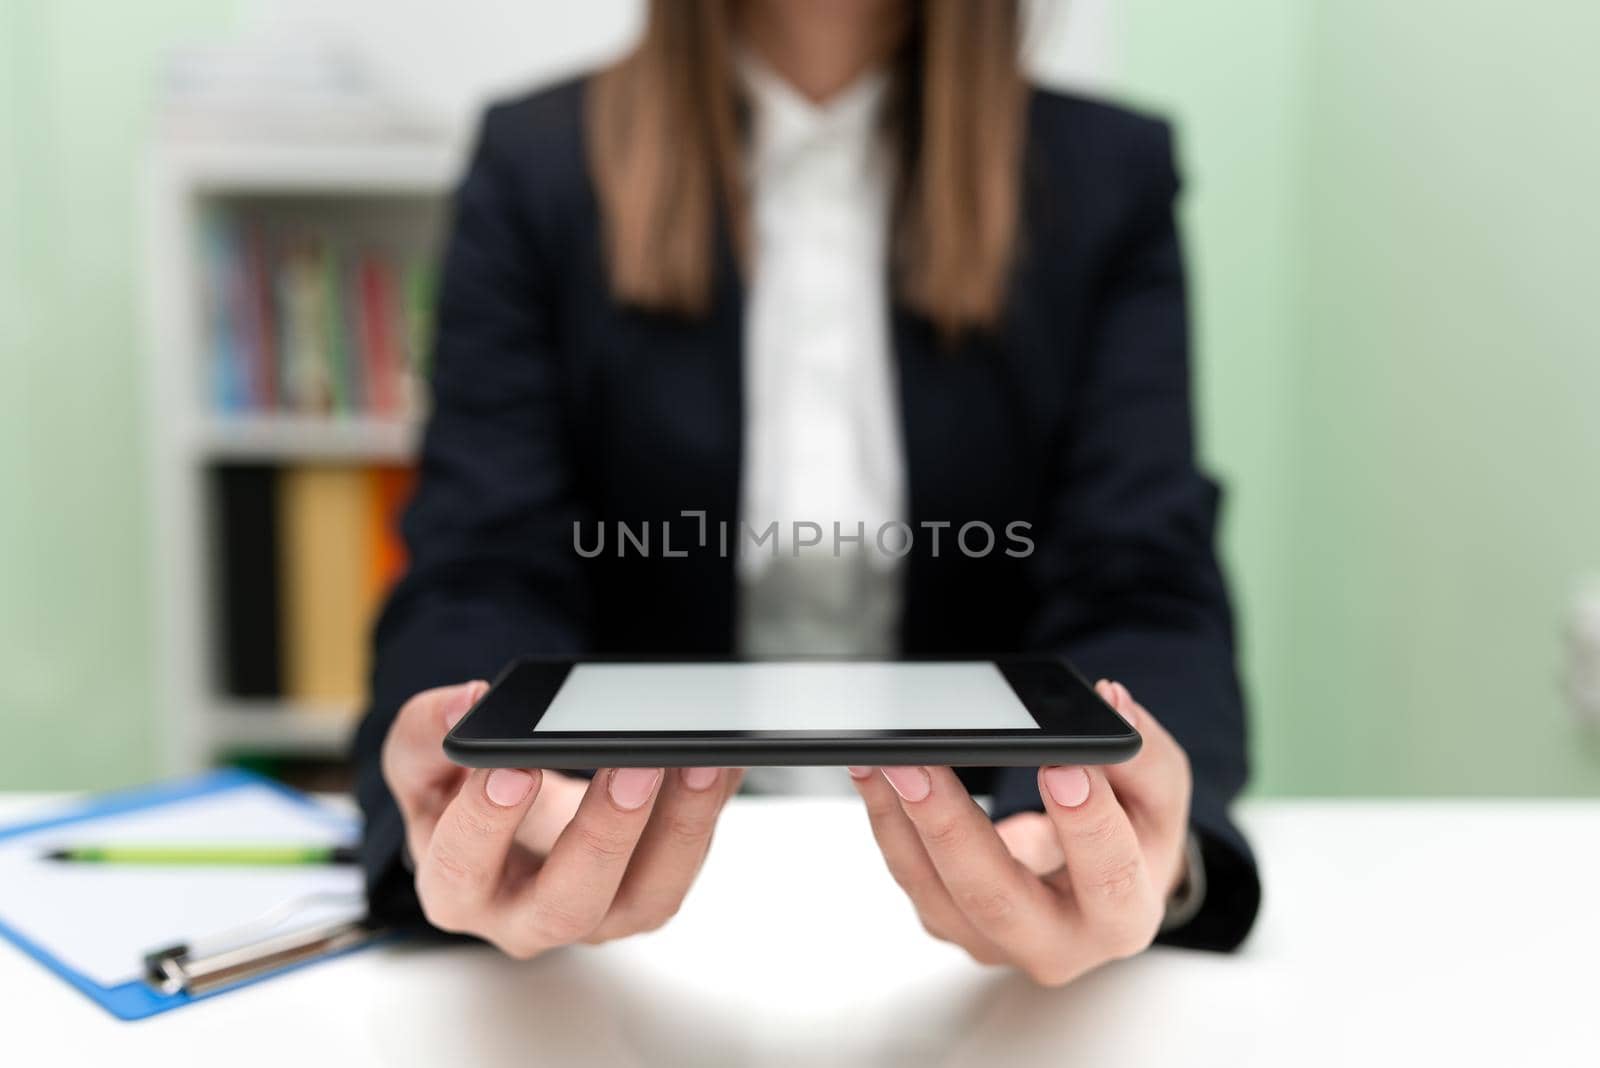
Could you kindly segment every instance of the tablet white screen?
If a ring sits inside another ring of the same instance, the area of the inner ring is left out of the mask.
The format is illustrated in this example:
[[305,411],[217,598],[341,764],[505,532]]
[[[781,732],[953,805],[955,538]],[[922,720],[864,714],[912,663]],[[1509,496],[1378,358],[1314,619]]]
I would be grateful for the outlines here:
[[709,664],[581,664],[574,667],[536,727],[538,732],[771,731],[1034,729],[1038,726],[995,665],[988,662],[899,663],[832,661]]

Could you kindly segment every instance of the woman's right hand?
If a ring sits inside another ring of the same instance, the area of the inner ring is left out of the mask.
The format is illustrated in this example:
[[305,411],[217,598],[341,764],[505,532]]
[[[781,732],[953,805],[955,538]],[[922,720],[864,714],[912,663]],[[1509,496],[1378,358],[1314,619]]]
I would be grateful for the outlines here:
[[704,859],[723,803],[736,791],[742,771],[710,768],[601,770],[590,781],[541,770],[461,768],[446,759],[441,746],[446,732],[488,688],[482,681],[427,691],[412,698],[400,711],[384,742],[382,772],[403,814],[417,891],[427,920],[439,929],[482,937],[513,957],[525,960],[553,947],[579,942],[596,943],[658,928],[675,914]]

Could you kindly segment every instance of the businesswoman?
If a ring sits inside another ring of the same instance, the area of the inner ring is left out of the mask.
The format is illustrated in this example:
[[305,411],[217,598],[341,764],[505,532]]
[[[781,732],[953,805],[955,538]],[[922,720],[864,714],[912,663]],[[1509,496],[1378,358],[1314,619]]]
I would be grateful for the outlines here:
[[[1026,86],[1018,66],[1019,5],[995,0],[655,0],[638,48],[603,72],[490,108],[457,198],[441,289],[431,411],[416,498],[403,524],[413,560],[377,627],[373,706],[357,740],[369,891],[377,913],[483,937],[518,957],[649,929],[669,919],[689,888],[738,773],[727,769],[603,769],[590,781],[545,770],[457,770],[440,756],[441,735],[517,654],[913,654],[1040,651],[1069,656],[1147,740],[1127,765],[962,772],[936,767],[850,769],[886,863],[931,934],[1055,984],[1156,940],[1226,949],[1245,937],[1259,898],[1251,854],[1225,811],[1246,773],[1228,600],[1212,549],[1217,493],[1193,462],[1183,278],[1172,208],[1177,186],[1166,126],[1115,107]],[[616,524],[670,526],[674,556],[593,547]],[[702,532],[764,528],[841,524],[844,540],[792,537],[776,551]],[[1032,552],[1008,554],[958,530],[1026,530]],[[970,799],[991,792],[990,816]]]

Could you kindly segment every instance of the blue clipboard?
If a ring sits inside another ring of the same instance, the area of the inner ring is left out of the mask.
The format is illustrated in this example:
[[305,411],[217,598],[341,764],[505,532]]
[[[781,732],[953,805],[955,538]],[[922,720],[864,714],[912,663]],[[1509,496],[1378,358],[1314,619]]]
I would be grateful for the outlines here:
[[[60,813],[20,825],[0,828],[0,843],[20,835],[178,803],[246,787],[267,788],[316,812],[319,817],[349,830],[353,837],[358,828],[357,822],[282,784],[243,769],[220,770],[181,780],[106,794],[71,805]],[[373,942],[352,946],[200,994],[186,992],[165,993],[139,978],[108,987],[77,971],[0,917],[0,935],[119,1019],[137,1020],[238,989],[315,963],[360,950]]]

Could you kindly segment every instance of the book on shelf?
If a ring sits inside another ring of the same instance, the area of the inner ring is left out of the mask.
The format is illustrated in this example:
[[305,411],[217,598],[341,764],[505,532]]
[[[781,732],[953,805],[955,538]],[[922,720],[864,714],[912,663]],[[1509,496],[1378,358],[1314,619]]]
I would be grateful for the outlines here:
[[364,511],[365,472],[356,468],[314,467],[286,469],[280,476],[279,542],[282,565],[283,609],[280,621],[285,694],[310,705],[340,707],[355,701],[361,693],[365,664],[363,650],[370,607],[365,599],[366,571],[363,558],[366,530]]
[[279,639],[279,595],[276,528],[278,475],[276,469],[258,465],[221,467],[215,474],[217,559],[216,588],[219,594],[221,682],[228,694],[255,699],[281,694]]
[[425,361],[430,330],[433,267],[427,255],[316,232],[273,228],[220,208],[207,214],[203,233],[207,338],[216,408],[223,413],[357,414],[401,419],[417,411],[426,375]]
[[202,234],[202,260],[205,285],[206,343],[210,351],[211,386],[215,404],[221,411],[235,411],[249,406],[249,390],[244,376],[247,357],[238,347],[243,333],[238,327],[235,300],[242,283],[235,275],[239,265],[232,246],[232,237],[216,217],[207,221]]
[[[279,323],[283,340],[280,365],[277,370],[284,407],[290,411],[309,412],[326,411],[331,405],[328,362],[322,357],[326,313],[317,255],[311,242],[304,240],[288,246],[280,262],[275,285]],[[214,354],[217,359],[227,359],[227,349],[220,349]]]
[[398,518],[411,492],[414,476],[410,468],[312,465],[278,468],[256,465],[231,465],[218,469],[220,579],[222,583],[221,684],[233,696],[285,699],[309,707],[352,712],[366,691],[371,627],[385,596],[406,567],[406,553],[398,531]]

